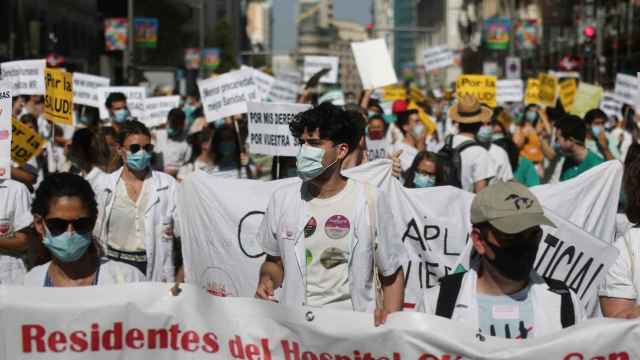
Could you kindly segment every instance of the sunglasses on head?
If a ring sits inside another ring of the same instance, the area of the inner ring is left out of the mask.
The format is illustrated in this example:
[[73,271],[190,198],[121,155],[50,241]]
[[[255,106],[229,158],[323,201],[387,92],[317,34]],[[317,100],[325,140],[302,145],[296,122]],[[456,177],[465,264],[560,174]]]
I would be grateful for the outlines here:
[[143,149],[148,153],[149,153],[153,152],[154,146],[153,144],[147,144],[143,146],[139,144],[132,144],[130,145],[129,145],[128,149],[132,154],[136,153],[141,150],[139,149]]
[[65,233],[69,228],[69,224],[73,225],[73,229],[76,233],[83,234],[89,233],[93,230],[92,228],[93,222],[91,218],[87,217],[73,220],[69,220],[54,218],[45,219],[45,223],[47,228],[53,237]]

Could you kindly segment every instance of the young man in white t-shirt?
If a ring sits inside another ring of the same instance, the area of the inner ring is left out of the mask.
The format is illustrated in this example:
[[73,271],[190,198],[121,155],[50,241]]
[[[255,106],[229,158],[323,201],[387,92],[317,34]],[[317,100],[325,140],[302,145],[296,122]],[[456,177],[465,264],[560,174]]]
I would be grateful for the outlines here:
[[419,151],[424,150],[425,146],[425,138],[426,136],[424,124],[420,121],[417,110],[407,110],[397,115],[396,125],[403,135],[403,140],[393,146],[394,152],[402,151],[400,158],[401,165],[403,173],[409,170],[415,158]]
[[[403,305],[404,281],[402,266],[404,249],[400,241],[392,235],[377,239],[375,234],[386,234],[390,227],[385,227],[393,218],[384,204],[386,199],[375,187],[344,177],[341,173],[343,161],[353,151],[362,135],[362,129],[358,124],[361,114],[347,111],[328,103],[298,114],[290,126],[292,134],[303,144],[297,158],[297,173],[303,181],[283,186],[272,195],[258,234],[258,240],[268,256],[261,269],[256,297],[267,300],[274,300],[274,289],[283,287],[278,300],[283,304],[329,307],[359,311],[376,311],[376,324],[383,323],[387,313],[401,310]],[[377,308],[374,281],[374,263],[378,270],[382,286],[383,304]]]
[[[474,96],[464,94],[458,101],[449,111],[449,117],[458,125],[458,134],[453,136],[452,145],[455,148],[469,141],[476,141],[476,137],[483,124],[488,122],[491,118],[492,112],[487,107],[482,107],[478,100]],[[488,185],[490,180],[496,176],[496,172],[495,165],[489,152],[481,146],[469,146],[460,152],[461,164],[460,172],[462,189],[471,192],[477,193],[483,189]]]

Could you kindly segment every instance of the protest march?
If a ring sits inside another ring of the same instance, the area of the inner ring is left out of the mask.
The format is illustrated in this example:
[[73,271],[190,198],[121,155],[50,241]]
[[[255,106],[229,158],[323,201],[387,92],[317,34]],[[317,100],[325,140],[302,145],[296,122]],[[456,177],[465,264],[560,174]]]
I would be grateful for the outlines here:
[[[567,20],[581,50],[565,55],[548,35],[559,24],[546,7],[568,8],[518,0],[508,7],[498,1],[429,1],[349,0],[249,1],[193,4],[177,0],[136,4],[131,0],[78,5],[89,19],[98,18],[92,53],[80,62],[71,48],[84,49],[83,34],[70,37],[55,26],[47,26],[46,53],[39,50],[39,22],[31,2],[9,1],[11,38],[0,41],[0,359],[72,359],[423,360],[491,359],[640,360],[640,113],[640,67],[616,50],[614,58],[598,27],[606,10],[596,1],[568,1],[583,18]],[[297,31],[297,47],[285,55],[270,44],[286,38]],[[298,13],[287,31],[278,21],[293,9]],[[407,8],[415,18],[413,23],[400,25]],[[631,55],[632,31],[624,45]],[[65,2],[49,1],[71,12]]]

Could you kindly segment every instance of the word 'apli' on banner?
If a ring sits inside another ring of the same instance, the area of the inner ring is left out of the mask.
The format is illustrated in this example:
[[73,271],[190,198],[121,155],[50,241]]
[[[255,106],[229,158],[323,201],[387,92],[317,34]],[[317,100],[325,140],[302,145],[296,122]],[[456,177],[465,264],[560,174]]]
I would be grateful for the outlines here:
[[289,128],[289,124],[294,118],[299,113],[309,109],[311,105],[301,104],[254,103],[252,102],[247,103],[248,115],[249,145],[252,153],[275,156],[295,156],[299,153],[300,146],[297,141],[291,134]]
[[497,93],[496,86],[497,80],[495,76],[475,75],[461,75],[456,82],[456,93],[459,98],[466,94],[474,96],[482,103],[486,104],[491,107],[496,107],[497,103],[496,98]]
[[46,140],[28,126],[13,118],[12,121],[12,131],[11,154],[11,159],[20,165],[23,165],[33,157],[38,155],[43,150]]
[[53,69],[45,69],[45,80],[46,88],[44,113],[47,118],[54,123],[66,125],[73,125],[73,83],[72,74],[64,71]]

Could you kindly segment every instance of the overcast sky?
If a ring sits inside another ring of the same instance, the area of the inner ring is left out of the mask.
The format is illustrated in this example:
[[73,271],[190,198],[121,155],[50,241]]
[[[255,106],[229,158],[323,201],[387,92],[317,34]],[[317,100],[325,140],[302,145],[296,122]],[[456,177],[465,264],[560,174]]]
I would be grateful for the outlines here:
[[[295,48],[297,31],[295,21],[297,14],[297,0],[273,0],[274,7],[273,11],[274,27],[273,41],[274,39],[274,50],[285,51]],[[345,20],[354,21],[365,25],[371,22],[371,0],[333,0],[334,6],[334,15],[339,20]]]

